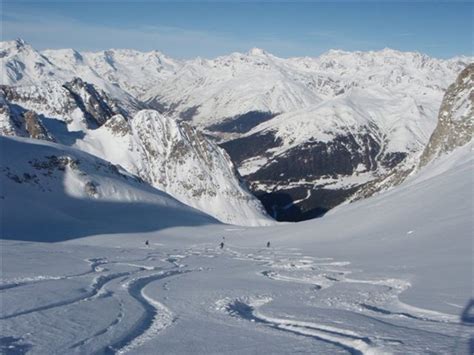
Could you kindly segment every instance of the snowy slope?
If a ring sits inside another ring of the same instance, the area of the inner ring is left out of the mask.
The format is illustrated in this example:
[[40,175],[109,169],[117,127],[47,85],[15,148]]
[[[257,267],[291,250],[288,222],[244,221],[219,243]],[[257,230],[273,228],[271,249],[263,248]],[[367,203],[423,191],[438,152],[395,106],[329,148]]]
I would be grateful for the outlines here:
[[441,155],[448,153],[460,146],[462,146],[472,140],[474,125],[474,62],[464,69],[459,75],[457,79],[447,90],[445,95],[439,112],[438,123],[420,159],[420,165],[424,165]]
[[165,193],[152,187],[137,177],[117,166],[76,149],[52,143],[26,138],[0,137],[2,155],[0,172],[1,176],[2,222],[2,238],[27,240],[52,241],[98,233],[115,233],[121,231],[135,232],[167,228],[177,225],[193,225],[219,223],[211,217],[184,205]]
[[227,223],[246,225],[259,225],[271,223],[259,201],[251,194],[240,180],[238,175],[226,153],[193,128],[185,124],[181,124],[152,110],[142,110],[134,115],[130,114],[104,93],[93,86],[77,78],[63,84],[53,81],[31,86],[3,86],[0,93],[3,99],[0,115],[0,126],[1,134],[51,140],[76,147],[116,164],[119,164],[130,172],[139,176],[152,185],[165,191],[184,203],[199,209]]
[[89,72],[92,71],[98,74],[102,78],[113,84],[118,86],[138,99],[142,99],[145,94],[164,80],[173,75],[182,65],[181,61],[173,59],[157,51],[146,52],[124,49],[113,49],[97,52],[86,52],[80,53],[71,49],[65,49],[61,50],[46,50],[41,53],[58,67],[63,68],[75,73],[79,77],[87,78]]
[[208,140],[203,134],[186,124],[181,124],[152,110],[141,110],[129,122],[121,115],[114,116],[101,128],[87,133],[83,140],[79,140],[74,144],[81,149],[120,165],[129,171],[141,177],[154,186],[170,194],[179,200],[209,214],[226,223],[251,226],[271,224],[271,220],[264,211],[259,201],[251,194],[240,180],[234,166],[225,152],[215,144]]
[[[132,110],[143,106],[139,101],[128,93],[112,83],[102,78],[92,67],[80,65],[80,63],[75,62],[70,67],[57,65],[46,56],[34,49],[31,45],[20,39],[13,41],[6,41],[0,42],[0,67],[1,72],[0,81],[0,85],[27,86],[43,84],[53,80],[60,82],[70,81],[78,77],[87,82],[95,85],[114,98],[121,101],[122,106],[127,107]],[[80,61],[81,55],[77,52],[73,50],[68,50],[71,56],[71,61]]]
[[437,124],[434,130],[425,146],[419,159],[413,159],[404,164],[400,165],[367,184],[354,195],[351,198],[352,200],[364,198],[374,194],[394,187],[402,182],[408,177],[417,173],[419,169],[437,158],[469,143],[472,139],[474,119],[474,64],[470,64],[459,74],[455,82],[449,86],[444,95],[441,106],[439,110]]
[[189,61],[172,77],[161,85],[151,90],[147,95],[149,102],[165,105],[175,112],[184,113],[193,107],[197,111],[191,116],[194,122],[202,127],[220,120],[253,111],[259,111],[279,113],[289,111],[320,102],[322,98],[309,87],[299,80],[294,78],[295,73],[289,72],[286,67],[285,60],[276,57],[259,49],[254,49],[245,54],[236,53],[211,60],[197,59]]
[[[428,165],[415,177],[387,193],[335,209],[322,219],[263,228],[231,228],[222,225],[183,227],[144,233],[97,235],[62,243],[26,243],[18,241],[2,241],[2,307],[0,317],[2,329],[2,349],[19,352],[29,350],[35,353],[78,353],[153,354],[158,349],[166,353],[194,354],[223,353],[260,353],[289,354],[294,352],[327,354],[438,353],[469,354],[470,325],[460,323],[460,314],[472,295],[472,145],[468,145]],[[217,247],[225,235],[224,250]],[[109,209],[102,209],[101,217],[106,218]],[[150,247],[144,247],[144,240],[150,240]],[[138,215],[136,224],[144,221]]]
[[[10,107],[13,111],[24,110],[32,111],[43,116],[43,120],[48,121],[60,121],[66,123],[68,131],[84,131],[90,129],[94,129],[102,125],[112,116],[118,114],[128,115],[128,111],[118,102],[110,98],[107,94],[88,83],[84,82],[78,78],[74,78],[72,81],[64,82],[53,80],[35,85],[13,86],[1,86],[0,91],[3,100],[2,105]],[[3,117],[3,121],[8,120],[8,117]]]
[[[155,88],[148,95],[149,100],[153,100],[166,105],[174,111],[183,112],[192,108],[196,109],[192,119],[202,126],[252,111],[260,111],[278,113],[288,112],[319,103],[324,99],[332,98],[354,87],[365,89],[386,89],[398,93],[404,93],[421,99],[425,95],[439,94],[454,80],[455,76],[473,58],[455,58],[451,60],[438,60],[418,53],[400,52],[388,49],[376,52],[354,52],[332,51],[315,58],[278,58],[260,49],[254,49],[247,53],[236,53],[211,60],[198,59],[189,61],[171,78]],[[435,105],[439,105],[440,97]]]
[[273,132],[276,138],[283,142],[279,147],[272,149],[271,154],[277,155],[304,143],[312,141],[327,142],[332,140],[337,136],[349,133],[356,134],[366,131],[372,133],[374,137],[383,148],[385,153],[402,152],[407,153],[418,152],[424,148],[430,135],[426,134],[434,129],[432,117],[436,112],[428,104],[425,108],[421,102],[417,103],[414,99],[405,94],[395,94],[386,90],[375,91],[371,90],[352,89],[347,94],[307,108],[280,115],[269,121],[262,123],[243,136],[248,136]]
[[403,170],[416,164],[437,123],[437,114],[445,90],[454,81],[456,76],[474,58],[464,57],[441,60],[418,53],[385,49],[380,51],[360,52],[330,51],[318,57],[279,58],[256,47],[247,53],[235,53],[213,59],[174,60],[157,51],[147,52],[114,49],[95,53],[80,53],[71,49],[37,52],[24,42],[3,42],[4,53],[2,68],[19,67],[14,73],[26,73],[24,80],[17,78],[11,84],[23,84],[29,81],[44,82],[45,74],[33,65],[37,60],[47,60],[55,77],[80,77],[103,89],[111,98],[119,98],[122,108],[134,114],[140,104],[127,104],[119,97],[125,93],[146,102],[148,106],[180,121],[185,121],[217,139],[254,193],[262,202],[267,212],[277,219],[295,221],[317,217],[349,198],[365,184],[372,184],[396,169]]
[[0,47],[1,73],[1,83],[5,85],[22,84],[32,84],[44,80],[49,80],[57,76],[66,75],[62,71],[50,62],[46,57],[42,55],[21,39],[14,41],[9,41],[1,42]]

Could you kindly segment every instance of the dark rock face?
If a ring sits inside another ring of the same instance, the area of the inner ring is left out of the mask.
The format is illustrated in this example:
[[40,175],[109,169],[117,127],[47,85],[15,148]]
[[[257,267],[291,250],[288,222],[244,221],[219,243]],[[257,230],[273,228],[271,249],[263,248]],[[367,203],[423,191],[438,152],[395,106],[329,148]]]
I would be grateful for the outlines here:
[[[267,213],[278,221],[290,221],[297,222],[323,216],[330,209],[345,201],[351,195],[355,192],[357,188],[334,190],[314,187],[312,184],[293,188],[286,188],[273,192],[269,192],[254,190],[254,194],[258,197],[266,209]],[[293,202],[304,199],[302,202],[298,203]]]
[[180,112],[179,116],[181,120],[189,121],[198,113],[199,107],[200,106],[194,106],[189,108],[184,111]]
[[282,178],[287,181],[315,179],[325,176],[352,175],[359,164],[363,164],[367,170],[374,170],[378,167],[375,158],[380,153],[380,145],[369,135],[363,136],[359,142],[351,135],[349,136],[338,136],[332,141],[326,143],[322,142],[309,142],[287,151],[284,155],[273,158],[271,162],[267,164],[249,177],[252,181],[282,180]]
[[255,157],[268,157],[268,162],[256,171],[244,177],[253,192],[261,201],[269,214],[279,221],[300,221],[321,216],[330,209],[345,201],[363,185],[340,188],[326,187],[322,184],[317,185],[311,181],[330,178],[338,179],[342,176],[353,176],[360,172],[375,172],[380,168],[392,169],[406,158],[406,153],[383,153],[381,144],[367,131],[356,134],[339,135],[329,142],[309,141],[290,149],[279,155],[272,155],[271,149],[279,146],[283,143],[271,132],[267,132],[236,139],[221,144],[234,162],[238,166],[247,159]]
[[91,197],[97,197],[98,195],[97,183],[96,183],[92,181],[89,181],[85,184],[84,189],[85,191],[87,195],[88,195]]
[[159,112],[160,113],[166,113],[170,110],[169,109],[168,105],[167,105],[161,101],[159,97],[156,97],[152,99],[147,101],[146,101],[145,105],[146,103],[147,108],[153,109]]
[[238,133],[245,133],[249,131],[261,123],[269,120],[276,116],[277,114],[270,112],[255,111],[251,111],[244,114],[233,117],[226,119],[221,122],[207,127],[207,130],[215,132]]
[[420,159],[420,166],[424,166],[434,159],[443,154],[449,153],[455,149],[464,145],[472,140],[474,128],[474,63],[470,63],[459,75],[454,83],[450,85],[445,94],[439,112],[437,125],[431,136],[427,146],[424,151]]
[[25,128],[31,138],[37,139],[48,140],[49,138],[47,131],[40,121],[36,112],[32,111],[26,111],[23,115]]
[[403,152],[392,152],[384,155],[381,160],[381,164],[385,167],[389,169],[393,169],[394,168],[399,164],[407,157],[407,153]]
[[430,138],[430,139],[422,154],[418,163],[412,163],[408,166],[398,166],[398,161],[404,158],[403,154],[399,153],[388,154],[383,158],[390,169],[387,174],[380,176],[361,187],[354,195],[350,197],[351,201],[367,198],[381,191],[390,189],[404,182],[410,174],[427,164],[441,155],[446,154],[457,148],[466,144],[472,140],[472,136],[474,124],[474,64],[470,64],[461,72],[454,83],[450,85],[445,94],[438,115],[438,123]]
[[256,156],[266,155],[266,151],[271,148],[281,146],[281,141],[279,138],[275,137],[273,133],[269,132],[262,134],[258,134],[246,137],[239,138],[234,140],[223,143],[220,146],[226,150],[236,166],[237,166],[246,159]]
[[75,78],[75,79],[64,84],[63,87],[68,90],[75,101],[76,105],[84,112],[87,120],[87,124],[89,128],[96,128],[102,126],[109,118],[118,113],[125,114],[124,112],[120,112],[113,104],[109,98],[103,93],[99,93],[94,87],[94,86],[83,81],[79,78]]
[[5,100],[6,96],[6,92],[0,87],[0,97],[2,100],[0,103],[0,115],[4,116],[4,121],[0,130],[0,135],[27,137],[43,140],[48,140],[53,141],[54,139],[49,134],[47,130],[41,121],[42,115],[38,115],[35,111],[28,110],[18,105],[9,103]]

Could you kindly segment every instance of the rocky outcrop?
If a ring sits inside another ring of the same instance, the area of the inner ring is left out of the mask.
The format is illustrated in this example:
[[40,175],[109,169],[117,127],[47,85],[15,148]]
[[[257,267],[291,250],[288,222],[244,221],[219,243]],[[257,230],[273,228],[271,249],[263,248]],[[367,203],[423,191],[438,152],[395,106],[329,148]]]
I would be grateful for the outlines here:
[[471,141],[473,133],[474,123],[474,62],[465,68],[459,75],[455,82],[447,90],[442,102],[438,118],[438,123],[433,133],[430,138],[429,142],[420,159],[420,166],[424,166],[430,161],[443,154],[448,153],[456,148],[464,145]]
[[101,126],[111,117],[117,114],[125,114],[125,112],[118,107],[116,103],[109,98],[104,92],[100,92],[92,85],[83,81],[81,78],[74,78],[73,80],[64,84],[63,87],[68,90],[70,95],[81,110],[83,112],[88,124],[88,128],[96,128]]
[[24,120],[25,128],[28,133],[29,137],[36,139],[47,140],[50,138],[45,128],[41,123],[38,118],[38,114],[33,111],[26,111],[23,115]]
[[[56,141],[63,144],[74,146],[124,167],[152,185],[167,192],[184,203],[206,212],[227,223],[250,225],[270,224],[271,220],[257,199],[247,189],[226,153],[202,133],[185,122],[180,123],[153,110],[142,110],[131,117],[103,92],[79,78],[67,83],[51,82],[36,86],[13,87],[4,85],[1,89],[0,126],[0,134]],[[95,195],[93,186],[89,184],[84,189],[90,197]]]
[[[121,115],[116,115],[110,118],[100,128],[85,130],[79,137],[77,132],[69,132],[59,128],[52,129],[52,137],[41,124],[41,119],[45,119],[51,127],[55,127],[48,119],[31,111],[23,111],[17,116],[6,117],[4,112],[10,112],[10,107],[6,105],[0,108],[4,110],[0,128],[3,135],[30,137],[49,140],[54,138],[57,142],[75,147],[123,167],[151,185],[168,193],[184,203],[214,216],[224,222],[245,225],[263,225],[272,223],[258,199],[250,193],[226,153],[202,133],[185,122],[179,123],[152,110],[142,110],[129,120]],[[98,196],[97,184],[93,181],[85,185],[84,190],[88,196]],[[52,157],[48,165],[60,168],[64,168],[63,160]]]
[[415,173],[433,160],[442,155],[450,152],[469,143],[472,139],[474,124],[474,64],[470,64],[461,72],[454,83],[450,85],[445,94],[438,115],[438,123],[432,134],[426,147],[418,160],[412,160],[408,165],[396,168],[362,186],[350,199],[352,201],[363,199],[371,196],[382,191],[388,190],[400,184],[405,181],[407,177]]
[[4,85],[0,86],[0,95],[2,99],[2,106],[9,106],[10,113],[14,116],[25,111],[33,112],[44,118],[38,119],[30,115],[26,118],[30,122],[29,127],[33,130],[32,134],[39,134],[38,125],[42,125],[41,120],[46,121],[53,119],[65,122],[70,131],[82,131],[90,129],[96,129],[101,126],[113,116],[119,114],[128,117],[128,113],[114,100],[105,93],[80,79],[77,78],[69,82],[63,83],[56,81],[30,86],[10,86]]
[[[269,214],[279,221],[298,221],[321,216],[330,209],[343,202],[366,183],[367,179],[360,179],[364,175],[375,180],[380,172],[390,170],[404,161],[406,152],[385,152],[381,141],[366,128],[366,133],[339,135],[328,141],[311,140],[288,149],[277,155],[272,153],[283,145],[283,141],[272,132],[258,133],[226,142],[221,145],[239,167],[247,161],[257,160],[263,162],[256,170],[250,172],[244,176],[254,194],[260,199]],[[347,183],[333,186],[335,181],[341,181],[347,179]]]
[[5,97],[4,92],[0,90],[0,135],[28,137],[43,140],[54,140],[43,125],[39,116],[35,111],[23,109],[21,106],[9,104]]
[[[203,211],[227,223],[250,225],[269,224],[270,220],[259,202],[248,190],[245,184],[240,179],[239,175],[227,154],[201,132],[185,122],[178,122],[161,114],[154,110],[142,110],[127,122],[121,115],[116,115],[97,131],[91,132],[82,148],[122,166],[151,184],[187,204]],[[92,144],[98,140],[103,141],[99,147]],[[107,146],[106,150],[100,150]]]
[[222,133],[245,133],[249,131],[253,128],[257,126],[261,123],[269,120],[276,116],[277,114],[271,112],[255,111],[251,111],[246,113],[222,120],[223,121],[206,127],[207,131]]

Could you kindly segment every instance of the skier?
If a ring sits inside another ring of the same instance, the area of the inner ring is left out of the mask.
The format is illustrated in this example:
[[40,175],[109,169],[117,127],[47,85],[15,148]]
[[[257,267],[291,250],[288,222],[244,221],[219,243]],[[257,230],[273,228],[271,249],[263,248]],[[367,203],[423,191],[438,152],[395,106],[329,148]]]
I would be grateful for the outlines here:
[[221,242],[220,244],[220,248],[223,249],[224,245],[224,242]]
[[145,242],[146,247],[150,246],[149,245],[149,241],[147,239]]
[[267,248],[270,248],[270,241],[268,241],[267,244]]

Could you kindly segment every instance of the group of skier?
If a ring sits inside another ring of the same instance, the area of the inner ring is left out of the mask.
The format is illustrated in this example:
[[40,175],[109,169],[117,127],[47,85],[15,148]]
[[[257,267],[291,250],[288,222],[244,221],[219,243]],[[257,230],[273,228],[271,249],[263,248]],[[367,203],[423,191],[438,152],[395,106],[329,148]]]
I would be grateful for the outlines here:
[[[220,249],[223,249],[224,248],[224,244],[225,238],[224,236],[220,244]],[[148,247],[149,247],[149,242],[147,239],[145,242],[145,246]],[[271,245],[269,240],[266,245],[267,248],[270,248]]]
[[[220,244],[220,249],[223,249],[224,248],[224,244],[225,238],[224,236],[223,239]],[[271,244],[269,240],[266,245],[267,248],[270,248]]]

